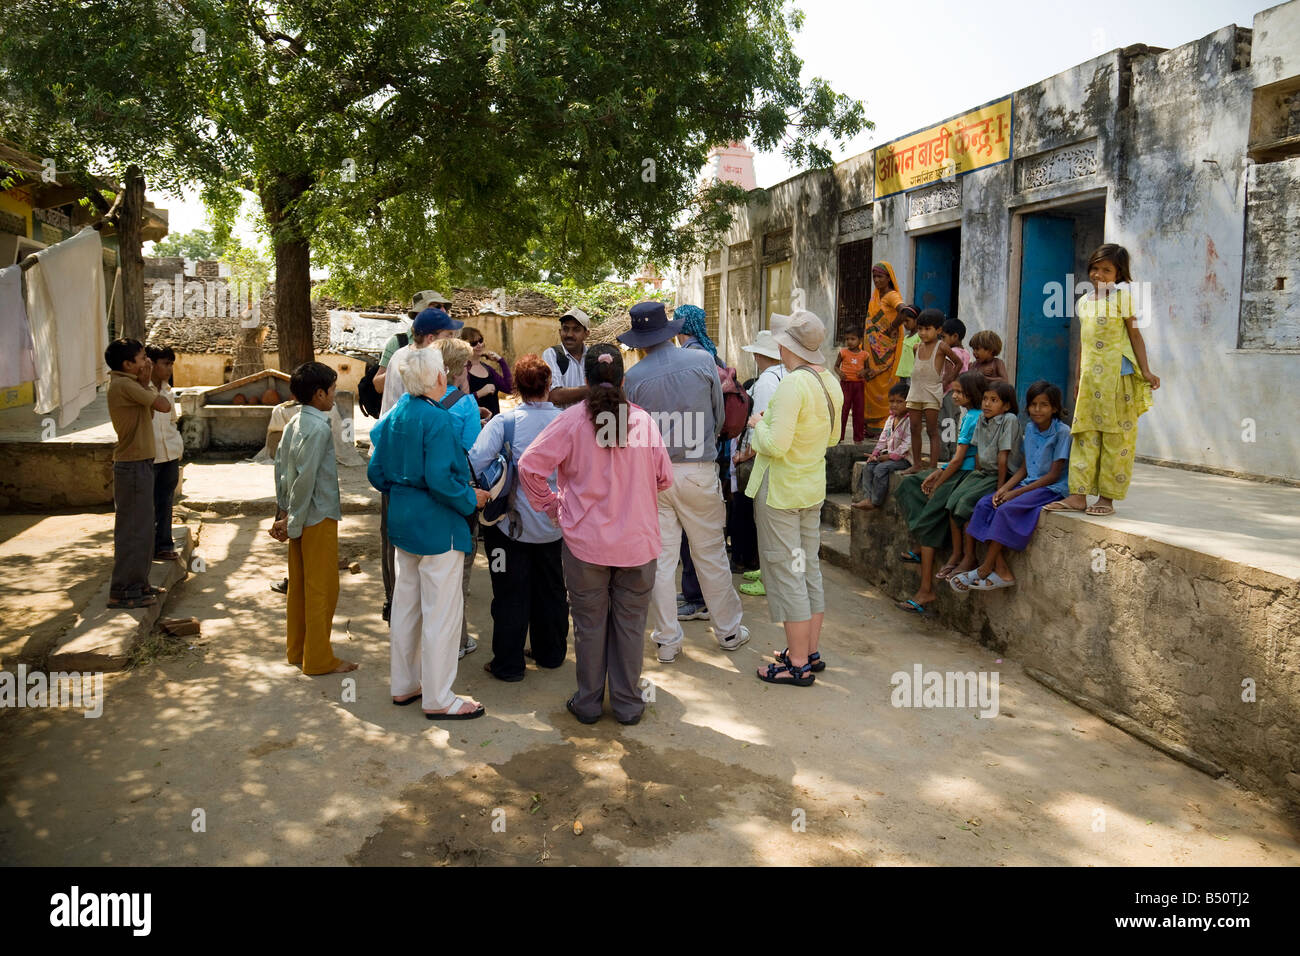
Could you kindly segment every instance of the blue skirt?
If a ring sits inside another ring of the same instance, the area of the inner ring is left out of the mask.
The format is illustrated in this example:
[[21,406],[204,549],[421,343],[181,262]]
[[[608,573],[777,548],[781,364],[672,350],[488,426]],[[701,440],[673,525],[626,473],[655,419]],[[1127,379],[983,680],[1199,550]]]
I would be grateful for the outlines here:
[[986,495],[978,502],[966,530],[977,540],[984,541],[994,540],[1015,551],[1024,551],[1037,525],[1042,508],[1052,502],[1060,500],[1063,496],[1048,488],[1040,488],[1023,494],[994,508],[991,495]]

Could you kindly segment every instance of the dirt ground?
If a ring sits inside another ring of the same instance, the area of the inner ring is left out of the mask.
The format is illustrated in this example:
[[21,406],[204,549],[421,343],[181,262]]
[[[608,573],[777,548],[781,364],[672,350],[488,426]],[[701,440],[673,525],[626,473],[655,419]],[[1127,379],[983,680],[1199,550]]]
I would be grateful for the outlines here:
[[[165,614],[203,620],[203,636],[171,643],[130,671],[107,675],[104,716],[90,721],[68,709],[0,709],[0,862],[20,864],[231,864],[480,865],[649,864],[1300,865],[1300,830],[1294,818],[1225,780],[1213,780],[1129,737],[1029,680],[1018,665],[930,622],[906,616],[843,570],[824,565],[829,605],[822,650],[830,665],[812,689],[767,686],[751,676],[762,658],[783,645],[761,599],[744,598],[753,641],[732,655],[717,649],[705,622],[688,622],[686,651],[672,665],[660,665],[648,646],[644,669],[655,698],[639,726],[580,725],[563,708],[573,688],[572,659],[556,671],[530,670],[521,684],[498,683],[481,670],[490,655],[489,576],[481,553],[473,580],[469,619],[481,649],[464,659],[455,689],[481,699],[489,714],[477,721],[440,725],[390,701],[375,515],[346,515],[340,530],[342,552],[361,563],[361,574],[343,572],[334,648],[362,665],[352,675],[308,678],[283,663],[283,598],[267,586],[285,575],[285,549],[265,535],[266,520],[210,516],[201,525],[198,548],[207,568],[173,590]],[[6,518],[0,524],[4,655],[23,644],[25,630],[75,612],[75,589],[107,570],[111,515]],[[999,672],[1000,714],[982,719],[976,709],[891,707],[891,675],[920,663],[925,670]]]

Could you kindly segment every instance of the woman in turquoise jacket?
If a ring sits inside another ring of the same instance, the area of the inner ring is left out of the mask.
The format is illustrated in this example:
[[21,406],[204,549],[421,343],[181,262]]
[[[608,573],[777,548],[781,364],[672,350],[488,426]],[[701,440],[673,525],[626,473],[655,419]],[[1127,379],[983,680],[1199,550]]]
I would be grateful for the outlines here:
[[431,347],[410,352],[399,370],[408,392],[371,431],[372,452],[367,475],[373,487],[388,495],[388,533],[395,550],[395,579],[390,625],[392,700],[401,706],[419,699],[428,719],[459,720],[482,716],[486,711],[477,701],[456,696],[452,689],[457,671],[460,623],[463,610],[461,583],[464,555],[475,547],[466,519],[487,500],[487,493],[473,488],[465,455],[449,412],[437,402],[446,390],[446,375],[440,351]]

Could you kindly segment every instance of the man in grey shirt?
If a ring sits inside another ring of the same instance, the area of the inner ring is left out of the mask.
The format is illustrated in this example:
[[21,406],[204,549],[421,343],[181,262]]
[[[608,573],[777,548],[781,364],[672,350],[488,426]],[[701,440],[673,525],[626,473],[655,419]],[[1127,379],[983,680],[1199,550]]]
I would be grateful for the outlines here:
[[723,649],[734,650],[749,640],[749,630],[742,625],[742,603],[732,583],[725,543],[726,512],[716,463],[717,441],[725,418],[722,388],[713,359],[706,351],[676,348],[672,340],[682,327],[682,320],[669,320],[661,302],[642,302],[631,308],[632,328],[618,338],[625,345],[646,350],[646,356],[627,371],[623,387],[630,401],[646,410],[658,425],[673,464],[674,485],[658,495],[661,548],[648,620],[663,663],[673,662],[681,649],[685,633],[678,621],[675,584],[681,538],[684,529],[707,606],[712,614],[714,635]]

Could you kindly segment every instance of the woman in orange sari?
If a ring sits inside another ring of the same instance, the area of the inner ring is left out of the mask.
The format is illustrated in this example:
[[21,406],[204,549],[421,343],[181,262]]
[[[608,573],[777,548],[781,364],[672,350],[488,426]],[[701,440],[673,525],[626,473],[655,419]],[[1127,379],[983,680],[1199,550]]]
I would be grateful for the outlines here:
[[865,402],[864,420],[869,427],[877,429],[882,428],[889,414],[888,391],[897,380],[896,371],[900,357],[904,335],[902,318],[898,313],[898,308],[903,302],[891,263],[882,261],[872,267],[873,292],[869,303],[863,339],[867,357],[862,376],[864,382]]

